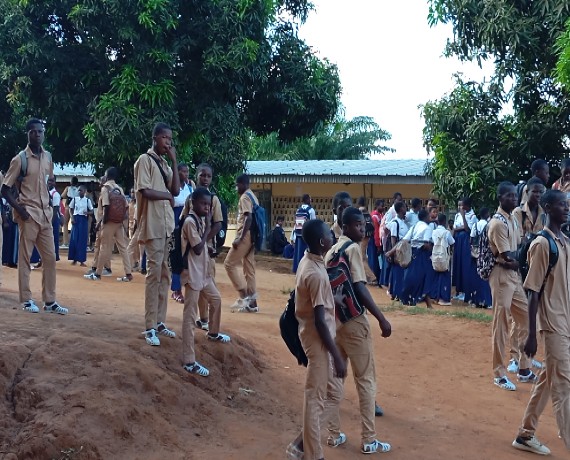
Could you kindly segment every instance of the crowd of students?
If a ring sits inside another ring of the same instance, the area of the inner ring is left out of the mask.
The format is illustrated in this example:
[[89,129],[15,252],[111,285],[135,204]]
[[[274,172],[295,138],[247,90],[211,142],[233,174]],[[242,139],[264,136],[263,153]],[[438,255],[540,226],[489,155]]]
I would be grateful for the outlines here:
[[[504,182],[497,187],[498,209],[493,215],[485,208],[476,215],[469,197],[460,198],[456,217],[448,223],[446,215],[438,212],[438,203],[432,199],[424,209],[419,199],[412,199],[409,211],[400,193],[394,194],[392,206],[386,210],[381,199],[369,214],[364,200],[355,207],[348,192],[339,192],[332,198],[334,222],[330,228],[315,215],[309,195],[304,197],[294,232],[296,265],[295,312],[299,325],[299,339],[308,358],[302,432],[286,449],[289,459],[324,459],[319,433],[325,425],[328,431],[327,445],[334,448],[347,442],[338,413],[349,361],[358,394],[361,424],[361,451],[366,454],[390,451],[390,444],[377,439],[375,417],[380,410],[375,401],[377,375],[369,314],[377,321],[383,338],[391,337],[391,326],[372,298],[368,285],[387,286],[389,295],[403,304],[450,305],[453,286],[456,300],[493,310],[492,337],[493,383],[502,390],[517,390],[507,373],[515,373],[519,383],[536,383],[513,447],[543,455],[551,452],[535,436],[538,420],[550,396],[561,437],[570,450],[570,258],[567,253],[570,241],[562,231],[568,219],[568,194],[570,190],[570,160],[561,163],[562,176],[548,191],[549,169],[544,159],[532,163],[533,176],[523,187]],[[145,271],[145,329],[142,333],[148,345],[159,346],[161,338],[175,338],[177,333],[166,325],[168,298],[184,303],[182,330],[182,365],[187,372],[206,377],[210,371],[197,361],[194,340],[195,329],[205,330],[209,342],[230,343],[230,336],[221,332],[221,296],[215,281],[216,236],[222,225],[221,201],[210,189],[214,171],[206,163],[196,167],[196,182],[189,179],[188,165],[178,164],[170,126],[160,122],[153,128],[152,147],[138,158],[134,166],[135,183],[129,203],[118,183],[118,168],[106,169],[96,207],[86,196],[86,187],[73,183],[60,197],[55,188],[51,155],[43,149],[44,124],[35,118],[27,122],[28,147],[13,158],[2,182],[1,194],[13,211],[11,218],[19,231],[17,256],[19,299],[25,312],[39,313],[29,282],[34,249],[41,260],[43,311],[66,316],[68,309],[56,301],[56,266],[60,220],[68,214],[72,225],[67,258],[74,263],[85,264],[90,215],[94,214],[96,232],[93,264],[84,278],[97,282],[110,269],[111,253],[115,245],[122,257],[124,273],[117,281],[130,282],[135,267]],[[252,215],[259,202],[249,186],[249,177],[244,173],[235,180],[239,198],[236,235],[223,264],[238,297],[231,309],[246,313],[258,313]],[[183,266],[178,277],[172,276],[168,260],[174,227],[179,229]],[[533,360],[539,344],[544,348],[545,364]],[[347,271],[333,281],[330,270],[345,266]],[[60,216],[59,200],[66,200],[65,212]],[[520,259],[521,246],[529,257]],[[406,244],[410,253],[404,264]],[[3,237],[15,238],[9,230]]]

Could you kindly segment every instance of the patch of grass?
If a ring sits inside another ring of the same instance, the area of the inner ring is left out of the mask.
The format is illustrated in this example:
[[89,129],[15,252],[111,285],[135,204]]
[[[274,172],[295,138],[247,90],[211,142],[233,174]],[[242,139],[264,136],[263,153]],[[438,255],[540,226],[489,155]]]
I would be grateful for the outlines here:
[[422,307],[410,307],[391,305],[381,307],[384,312],[397,311],[412,315],[432,315],[465,319],[488,324],[492,322],[492,315],[487,314],[483,311],[472,311],[468,309],[457,309],[447,310],[429,309]]

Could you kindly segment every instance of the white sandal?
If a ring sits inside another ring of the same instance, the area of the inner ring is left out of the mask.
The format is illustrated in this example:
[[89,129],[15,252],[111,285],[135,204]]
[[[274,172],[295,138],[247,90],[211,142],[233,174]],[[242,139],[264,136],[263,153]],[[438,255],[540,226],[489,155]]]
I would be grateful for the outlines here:
[[209,370],[196,361],[192,364],[187,364],[183,367],[187,372],[201,376],[205,377],[209,376]]

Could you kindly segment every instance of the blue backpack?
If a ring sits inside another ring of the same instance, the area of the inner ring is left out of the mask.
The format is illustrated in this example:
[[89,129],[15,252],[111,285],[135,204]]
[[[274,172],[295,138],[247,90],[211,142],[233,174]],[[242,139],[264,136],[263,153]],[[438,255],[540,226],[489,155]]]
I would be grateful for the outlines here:
[[252,194],[248,192],[247,195],[251,201],[253,206],[252,223],[250,228],[252,240],[256,251],[260,251],[262,249],[266,236],[266,213],[265,209],[258,204]]

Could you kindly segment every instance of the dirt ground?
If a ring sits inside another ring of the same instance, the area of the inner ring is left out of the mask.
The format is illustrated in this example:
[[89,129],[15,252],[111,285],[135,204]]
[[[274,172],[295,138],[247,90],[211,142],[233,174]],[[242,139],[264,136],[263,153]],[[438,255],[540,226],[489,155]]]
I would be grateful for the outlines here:
[[[212,371],[209,378],[193,377],[183,372],[181,360],[181,337],[163,339],[160,347],[150,347],[143,341],[144,278],[139,274],[131,284],[116,282],[114,277],[95,282],[83,279],[83,268],[70,266],[66,260],[58,261],[58,300],[72,311],[65,317],[43,313],[33,315],[20,310],[17,297],[16,270],[3,268],[3,286],[0,290],[0,313],[4,325],[0,331],[0,387],[4,394],[0,407],[0,459],[200,459],[213,458],[255,460],[285,458],[284,450],[300,429],[305,369],[298,366],[279,336],[278,321],[294,282],[287,265],[262,256],[258,269],[259,314],[230,313],[229,306],[236,298],[222,266],[218,263],[218,281],[223,297],[223,331],[232,335],[231,345],[207,343],[203,334],[197,334],[197,358]],[[392,453],[378,455],[395,460],[492,459],[508,460],[534,457],[511,448],[531,387],[522,383],[517,392],[506,392],[492,385],[489,325],[467,320],[397,311],[386,313],[394,328],[392,338],[381,339],[378,325],[374,324],[378,390],[377,400],[385,410],[385,416],[376,419],[379,439],[392,443]],[[342,448],[324,450],[327,460],[361,458],[358,407],[354,383],[349,376],[341,414],[348,441]],[[567,458],[549,405],[542,418],[538,435],[553,451],[552,459]],[[182,306],[170,300],[167,324],[179,333],[181,329]],[[41,272],[32,272],[32,287],[40,301]],[[371,289],[379,305],[388,305],[387,296],[378,288]],[[118,276],[120,264],[115,258],[113,267]]]

